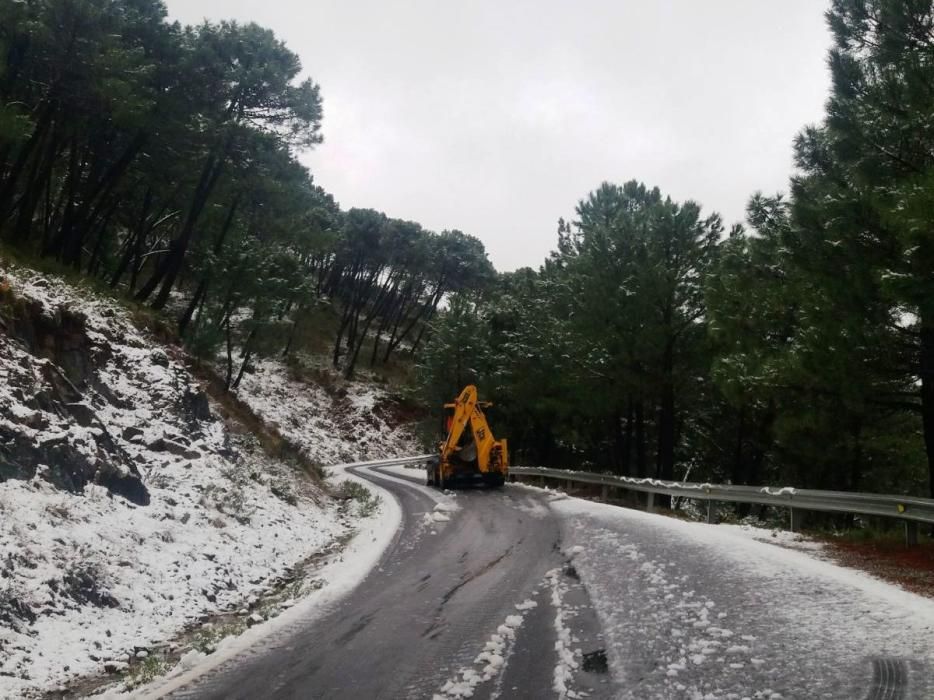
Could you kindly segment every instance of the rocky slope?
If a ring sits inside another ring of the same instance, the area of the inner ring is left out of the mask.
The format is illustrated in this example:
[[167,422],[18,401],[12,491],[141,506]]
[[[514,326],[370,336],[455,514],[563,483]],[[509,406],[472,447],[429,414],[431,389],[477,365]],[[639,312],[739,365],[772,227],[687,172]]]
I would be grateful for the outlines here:
[[[196,620],[221,611],[238,610],[298,562],[348,535],[356,525],[344,509],[302,472],[264,453],[255,437],[222,413],[183,365],[184,356],[138,330],[119,305],[48,276],[39,276],[0,259],[0,523],[0,697],[23,697],[65,684],[77,677],[106,670],[115,672]],[[307,456],[321,462],[368,457],[368,440],[358,436],[382,432],[380,446],[395,453],[412,452],[415,441],[406,430],[390,428],[378,407],[389,401],[381,392],[353,383],[331,393],[292,383],[287,390],[308,404],[308,422],[325,421],[329,427],[301,445]],[[279,386],[267,378],[286,374],[274,364],[264,364],[241,386],[241,397],[262,407],[279,398],[259,388]]]

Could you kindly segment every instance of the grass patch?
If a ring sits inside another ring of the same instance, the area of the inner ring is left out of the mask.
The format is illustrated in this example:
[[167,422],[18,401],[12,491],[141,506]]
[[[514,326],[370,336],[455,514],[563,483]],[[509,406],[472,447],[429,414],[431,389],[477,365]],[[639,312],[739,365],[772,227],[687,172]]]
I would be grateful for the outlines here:
[[[849,528],[841,530],[817,530],[813,534],[820,538],[844,543],[861,544],[873,543],[883,547],[891,545],[905,546],[905,534],[903,526],[900,522],[893,527],[883,527],[871,526]],[[934,544],[934,540],[931,536],[930,529],[921,525],[919,529],[919,544]]]
[[192,647],[205,654],[210,654],[215,651],[219,642],[229,636],[237,636],[241,634],[249,627],[246,618],[235,618],[221,623],[216,623],[209,627],[202,627],[195,636],[192,642]]
[[345,507],[355,503],[357,510],[356,515],[361,518],[365,518],[369,517],[377,512],[381,503],[381,498],[364,486],[355,481],[343,481],[337,496],[344,501]]
[[169,669],[169,662],[161,656],[151,655],[138,664],[133,666],[126,678],[127,685],[132,688],[147,684],[166,673]]

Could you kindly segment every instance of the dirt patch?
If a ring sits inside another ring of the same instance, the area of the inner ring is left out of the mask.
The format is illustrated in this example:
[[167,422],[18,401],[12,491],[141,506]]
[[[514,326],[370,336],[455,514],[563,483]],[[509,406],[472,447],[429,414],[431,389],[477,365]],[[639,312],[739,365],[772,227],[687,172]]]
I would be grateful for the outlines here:
[[391,396],[380,402],[374,407],[374,412],[391,427],[397,427],[401,425],[412,425],[425,418],[426,412],[424,408],[408,400],[395,396]]
[[835,563],[852,568],[859,569],[918,594],[934,598],[934,542],[928,541],[912,547],[907,547],[904,543],[891,540],[873,540],[862,542],[842,540],[835,538],[825,538],[826,546],[825,552]]

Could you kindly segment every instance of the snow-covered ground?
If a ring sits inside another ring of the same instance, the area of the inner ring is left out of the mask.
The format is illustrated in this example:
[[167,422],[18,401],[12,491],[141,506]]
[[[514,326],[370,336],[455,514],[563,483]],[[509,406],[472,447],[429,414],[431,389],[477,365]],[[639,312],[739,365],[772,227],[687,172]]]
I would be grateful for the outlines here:
[[309,458],[323,465],[414,455],[421,452],[418,441],[408,425],[392,418],[393,402],[386,390],[364,382],[345,381],[333,375],[328,377],[330,386],[310,385],[293,378],[287,367],[277,361],[256,361],[253,372],[244,375],[237,395],[267,422],[273,425],[294,444],[298,445]]
[[[562,521],[563,545],[590,594],[604,630],[610,669],[626,698],[742,699],[864,698],[873,680],[873,663],[888,659],[903,663],[910,681],[911,697],[934,698],[934,602],[862,573],[822,560],[817,553],[777,545],[769,533],[749,528],[694,523],[554,494],[550,505]],[[795,547],[801,542],[778,542]]]
[[205,674],[224,669],[225,665],[236,664],[240,654],[246,652],[258,655],[265,653],[278,642],[307,627],[325,614],[369,574],[393,539],[401,523],[402,515],[400,506],[386,490],[347,471],[353,464],[346,464],[333,469],[335,483],[350,481],[373,491],[379,500],[379,506],[370,516],[356,522],[356,533],[347,545],[324,562],[315,572],[316,579],[327,584],[312,589],[301,600],[287,610],[238,636],[224,639],[209,656],[192,649],[169,673],[150,684],[132,693],[112,693],[109,697],[128,697],[134,700],[155,700],[183,687]]
[[[173,351],[138,330],[119,305],[53,278],[4,263],[0,270],[0,301],[14,299],[21,318],[12,328],[0,317],[0,570],[0,697],[27,697],[103,670],[117,671],[207,615],[244,608],[299,563],[361,527],[358,517],[327,496],[305,475],[269,457],[239,425],[226,423]],[[306,422],[289,436],[302,435],[304,451],[324,464],[367,453],[368,446],[346,446],[348,426],[386,427],[373,408],[380,395],[369,396],[362,387],[339,405],[341,419],[319,431],[307,430],[335,406],[306,385],[287,383],[288,394],[276,400],[300,411]],[[255,375],[247,375],[239,396],[248,400],[251,390],[265,392],[254,406],[261,415],[279,416],[268,392],[286,387],[285,372],[266,362]],[[380,440],[384,449],[402,453],[411,446],[403,432],[386,429]]]

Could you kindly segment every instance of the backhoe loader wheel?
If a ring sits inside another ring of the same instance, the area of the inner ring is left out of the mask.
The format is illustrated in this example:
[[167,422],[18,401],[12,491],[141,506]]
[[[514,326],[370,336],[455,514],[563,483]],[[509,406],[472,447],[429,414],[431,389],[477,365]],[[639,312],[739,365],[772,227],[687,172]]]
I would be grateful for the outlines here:
[[487,475],[485,478],[485,482],[488,487],[493,488],[500,488],[504,485],[505,481],[505,477],[501,474],[495,474],[493,475]]

